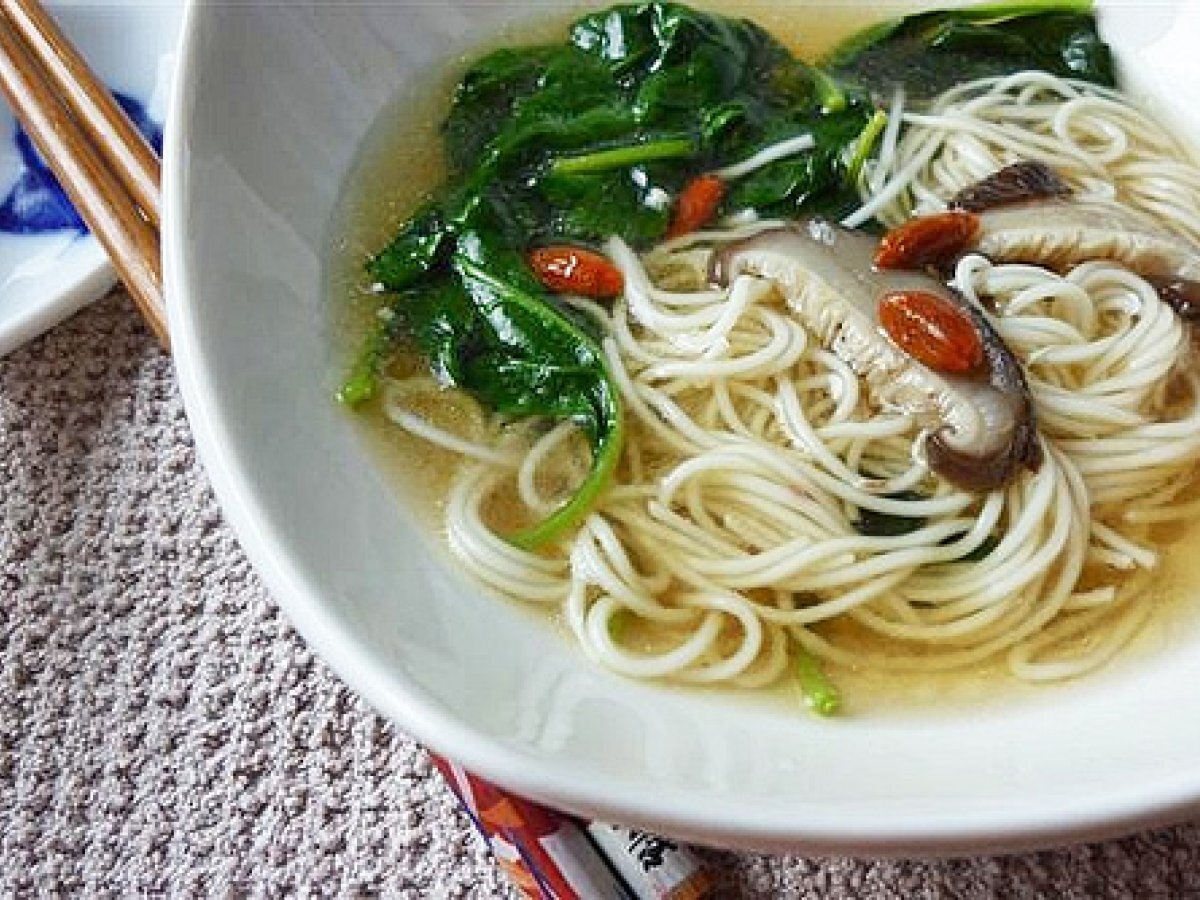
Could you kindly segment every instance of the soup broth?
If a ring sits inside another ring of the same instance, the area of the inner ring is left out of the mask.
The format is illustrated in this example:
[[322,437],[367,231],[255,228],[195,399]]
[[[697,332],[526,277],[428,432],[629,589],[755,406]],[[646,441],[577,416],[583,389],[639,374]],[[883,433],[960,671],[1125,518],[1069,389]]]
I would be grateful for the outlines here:
[[[329,280],[339,360],[347,360],[374,319],[379,302],[362,263],[389,241],[399,227],[446,176],[439,129],[458,71],[429,86],[399,94],[365,144],[347,187],[332,233],[337,236],[330,253]],[[1026,694],[1034,689],[1006,676],[1002,662],[992,659],[948,672],[881,672],[868,665],[827,665],[852,712],[893,708],[943,708]],[[390,477],[399,498],[435,534],[445,534],[446,495],[463,461],[456,455],[396,426],[383,412],[379,400],[371,400],[352,419]],[[1152,590],[1153,614],[1105,677],[1113,677],[1124,666],[1190,638],[1200,590],[1200,566],[1187,548],[1200,536],[1200,523],[1161,525],[1154,534],[1162,556]],[[818,56],[883,13],[896,14],[894,5],[881,10],[860,5],[823,8],[820,16],[804,17],[774,4],[742,4],[737,12],[759,22],[806,60]],[[417,396],[412,402],[411,412],[450,432],[470,431],[480,412],[471,401]],[[821,626],[845,648],[861,649],[863,656],[887,652],[889,642],[879,634],[845,619]],[[414,353],[402,352],[389,364],[389,375],[402,378],[426,372],[426,362]],[[565,20],[542,32],[499,35],[497,45],[526,44],[555,39],[564,31]],[[651,630],[640,636],[635,627],[623,642],[652,652],[671,637]],[[793,695],[790,679],[781,679],[778,691],[759,696]],[[1102,629],[1077,638],[1080,643],[1105,641]],[[555,625],[567,631],[560,613],[554,615]]]

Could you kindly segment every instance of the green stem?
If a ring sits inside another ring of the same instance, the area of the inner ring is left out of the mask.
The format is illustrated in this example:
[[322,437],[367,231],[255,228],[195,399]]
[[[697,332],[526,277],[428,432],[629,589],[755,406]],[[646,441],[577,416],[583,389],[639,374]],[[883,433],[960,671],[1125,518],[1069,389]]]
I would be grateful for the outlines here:
[[813,67],[812,71],[821,103],[821,113],[828,115],[843,111],[847,104],[847,96],[835,79],[821,69]]
[[1070,13],[1083,13],[1090,12],[1094,5],[1093,0],[1019,0],[1019,2],[1007,2],[1000,0],[1000,2],[980,4],[952,10],[955,15],[966,21],[980,21],[995,18],[1002,19],[1057,12]]
[[346,377],[337,390],[336,398],[339,403],[353,408],[373,397],[377,391],[379,375],[387,362],[399,338],[398,318],[394,310],[389,310],[390,315],[381,315],[377,322],[373,324],[360,349]]
[[685,158],[694,154],[695,149],[691,140],[684,138],[662,140],[614,148],[576,156],[560,157],[552,163],[551,169],[554,174],[584,174],[620,168],[656,160]]
[[591,471],[571,499],[542,521],[509,536],[508,540],[520,549],[533,550],[553,540],[579,523],[595,505],[599,496],[608,484],[615,470],[620,457],[623,441],[623,428],[618,420],[597,445]]
[[796,677],[803,697],[807,706],[816,714],[822,716],[832,716],[839,712],[841,707],[841,696],[837,689],[827,677],[817,659],[802,646],[797,646],[794,657]]
[[877,140],[886,126],[888,118],[887,113],[883,110],[877,110],[860,133],[855,143],[855,149],[847,168],[848,179],[851,185],[857,185],[864,166],[872,151]]

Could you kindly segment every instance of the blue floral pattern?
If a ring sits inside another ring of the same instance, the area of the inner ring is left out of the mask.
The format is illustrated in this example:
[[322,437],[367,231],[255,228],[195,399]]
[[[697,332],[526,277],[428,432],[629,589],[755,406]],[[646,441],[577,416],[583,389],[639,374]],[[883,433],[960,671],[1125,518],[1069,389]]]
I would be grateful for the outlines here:
[[[15,234],[42,234],[47,232],[68,230],[83,234],[87,232],[86,226],[73,207],[65,193],[24,130],[18,126],[15,131],[14,142],[22,164],[22,170],[15,183],[0,205],[0,232]],[[162,139],[162,128],[149,117],[143,104],[134,98],[115,92],[116,99],[137,127],[157,151],[161,153]]]

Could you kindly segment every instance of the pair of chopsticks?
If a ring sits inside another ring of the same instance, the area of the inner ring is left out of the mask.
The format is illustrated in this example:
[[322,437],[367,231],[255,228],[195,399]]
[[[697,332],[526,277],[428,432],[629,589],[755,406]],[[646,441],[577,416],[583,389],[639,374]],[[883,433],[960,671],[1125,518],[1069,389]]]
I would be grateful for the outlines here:
[[161,166],[158,157],[38,0],[0,0],[0,90],[87,225],[99,240],[144,317],[164,347],[169,347],[162,281],[159,229],[161,222]]
[[[100,241],[147,322],[165,348],[169,346],[161,267],[161,165],[158,157],[38,0],[0,0],[0,90],[87,225]],[[433,761],[488,842],[498,862],[524,895],[533,900],[587,900],[612,897],[696,899],[707,895],[713,878],[687,849],[653,835],[598,823],[583,823],[509,793],[432,754]]]

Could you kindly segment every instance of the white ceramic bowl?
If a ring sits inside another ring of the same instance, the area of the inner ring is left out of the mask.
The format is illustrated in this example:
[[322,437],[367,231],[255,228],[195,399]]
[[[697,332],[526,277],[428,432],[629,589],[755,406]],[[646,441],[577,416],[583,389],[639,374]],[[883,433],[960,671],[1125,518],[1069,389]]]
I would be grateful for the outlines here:
[[[897,712],[825,722],[786,707],[725,693],[695,693],[623,680],[595,667],[561,636],[459,577],[402,507],[342,412],[330,400],[334,371],[325,278],[332,212],[365,133],[401,84],[442,72],[447,61],[507,21],[554,5],[497,2],[281,4],[274,0],[244,0],[191,7],[166,146],[167,266],[171,321],[182,388],[200,451],[225,509],[253,561],[300,632],[349,684],[418,739],[505,786],[571,810],[721,845],[866,853],[961,852],[1028,846],[1113,833],[1194,811],[1200,798],[1200,715],[1196,714],[1200,642],[1181,639],[1142,661],[1026,700],[955,713]],[[1130,77],[1190,129],[1200,105],[1200,5],[1182,1],[1105,7],[1103,25]]]

